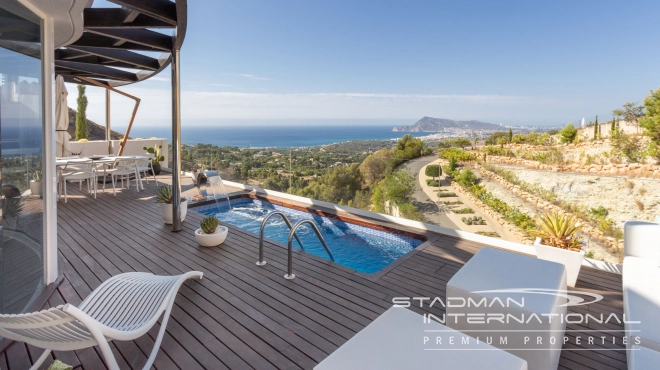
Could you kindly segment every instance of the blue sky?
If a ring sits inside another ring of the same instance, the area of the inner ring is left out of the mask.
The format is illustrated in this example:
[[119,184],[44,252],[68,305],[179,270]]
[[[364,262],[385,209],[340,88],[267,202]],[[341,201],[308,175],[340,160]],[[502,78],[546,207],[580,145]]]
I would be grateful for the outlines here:
[[[228,124],[241,120],[250,124],[268,118],[303,124],[313,119],[357,121],[376,123],[413,123],[423,116],[459,119],[473,119],[515,125],[560,125],[586,117],[588,121],[598,114],[601,120],[610,118],[612,110],[629,101],[641,102],[650,89],[660,87],[660,51],[654,43],[660,33],[660,1],[416,1],[190,0],[188,30],[182,51],[182,113],[185,124]],[[168,124],[169,120],[169,69],[153,79],[124,88],[143,98],[137,121],[144,125]],[[89,87],[91,119],[103,122],[103,92]],[[113,102],[113,122],[120,126],[131,111],[131,103],[118,97]],[[95,6],[105,4],[97,0]]]

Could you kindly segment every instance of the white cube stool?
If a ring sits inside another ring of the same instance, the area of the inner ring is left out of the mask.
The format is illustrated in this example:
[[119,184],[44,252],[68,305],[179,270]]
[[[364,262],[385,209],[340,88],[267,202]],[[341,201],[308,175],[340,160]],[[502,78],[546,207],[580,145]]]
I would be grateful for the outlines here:
[[560,264],[500,250],[484,247],[449,280],[446,290],[446,322],[447,326],[484,341],[526,360],[530,369],[557,369],[566,326],[564,318],[568,309],[563,305],[567,301],[555,293],[565,293],[567,288],[566,272],[564,266]]
[[313,370],[354,370],[413,369],[450,369],[473,370],[495,369],[502,370],[527,370],[527,364],[524,360],[449,328],[435,321],[425,322],[424,317],[405,308],[392,307],[367,326],[316,366]]
[[633,345],[632,348],[627,351],[628,359],[628,370],[644,370],[658,368],[660,361],[660,352],[655,351],[638,345]]

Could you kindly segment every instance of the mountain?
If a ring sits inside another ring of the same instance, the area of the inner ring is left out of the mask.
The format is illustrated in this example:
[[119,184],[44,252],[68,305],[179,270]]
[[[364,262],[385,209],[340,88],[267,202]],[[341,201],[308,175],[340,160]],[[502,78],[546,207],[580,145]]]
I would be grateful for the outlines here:
[[[95,140],[105,140],[105,126],[100,125],[88,119],[87,122],[87,127],[90,141]],[[70,108],[68,109],[69,119],[69,126],[67,130],[71,136],[71,140],[75,140],[75,124],[76,110]],[[124,134],[113,130],[111,130],[111,140],[119,140],[123,138]]]
[[475,120],[465,121],[459,121],[447,119],[427,117],[425,116],[414,124],[409,126],[404,126],[394,127],[392,131],[395,132],[439,132],[449,128],[478,129],[485,129],[496,130],[502,128],[498,125]]

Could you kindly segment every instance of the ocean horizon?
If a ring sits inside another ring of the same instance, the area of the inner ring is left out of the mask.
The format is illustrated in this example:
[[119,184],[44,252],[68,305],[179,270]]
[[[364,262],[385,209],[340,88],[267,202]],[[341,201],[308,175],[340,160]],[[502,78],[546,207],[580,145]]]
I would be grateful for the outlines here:
[[[398,139],[407,133],[401,132],[392,132],[393,126],[362,125],[346,126],[331,125],[297,126],[288,125],[272,126],[245,125],[247,126],[185,126],[181,128],[182,142],[187,145],[204,144],[210,144],[218,146],[234,146],[242,148],[263,148],[267,147],[282,148],[316,146],[355,140],[385,140]],[[171,141],[171,126],[150,126],[148,127],[133,127],[129,135],[132,138],[148,138],[153,137],[166,138]],[[411,132],[410,134],[416,137],[429,135],[429,132]],[[115,128],[122,133],[125,128]]]

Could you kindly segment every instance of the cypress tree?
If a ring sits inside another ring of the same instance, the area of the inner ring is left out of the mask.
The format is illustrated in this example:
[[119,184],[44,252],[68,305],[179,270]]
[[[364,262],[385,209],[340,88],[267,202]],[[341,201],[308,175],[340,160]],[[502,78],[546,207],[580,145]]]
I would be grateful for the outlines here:
[[512,141],[513,135],[511,127],[510,129],[509,127],[508,140],[510,144]]
[[594,140],[597,140],[598,138],[598,127],[599,129],[598,120],[598,116],[596,116],[596,118],[594,126]]
[[611,133],[614,133],[616,129],[616,122],[614,118],[613,117],[611,124]]
[[86,114],[86,110],[88,103],[87,98],[85,94],[85,86],[79,83],[77,86],[78,91],[77,106],[77,110],[75,122],[75,137],[76,141],[83,139],[88,139],[88,135]]

